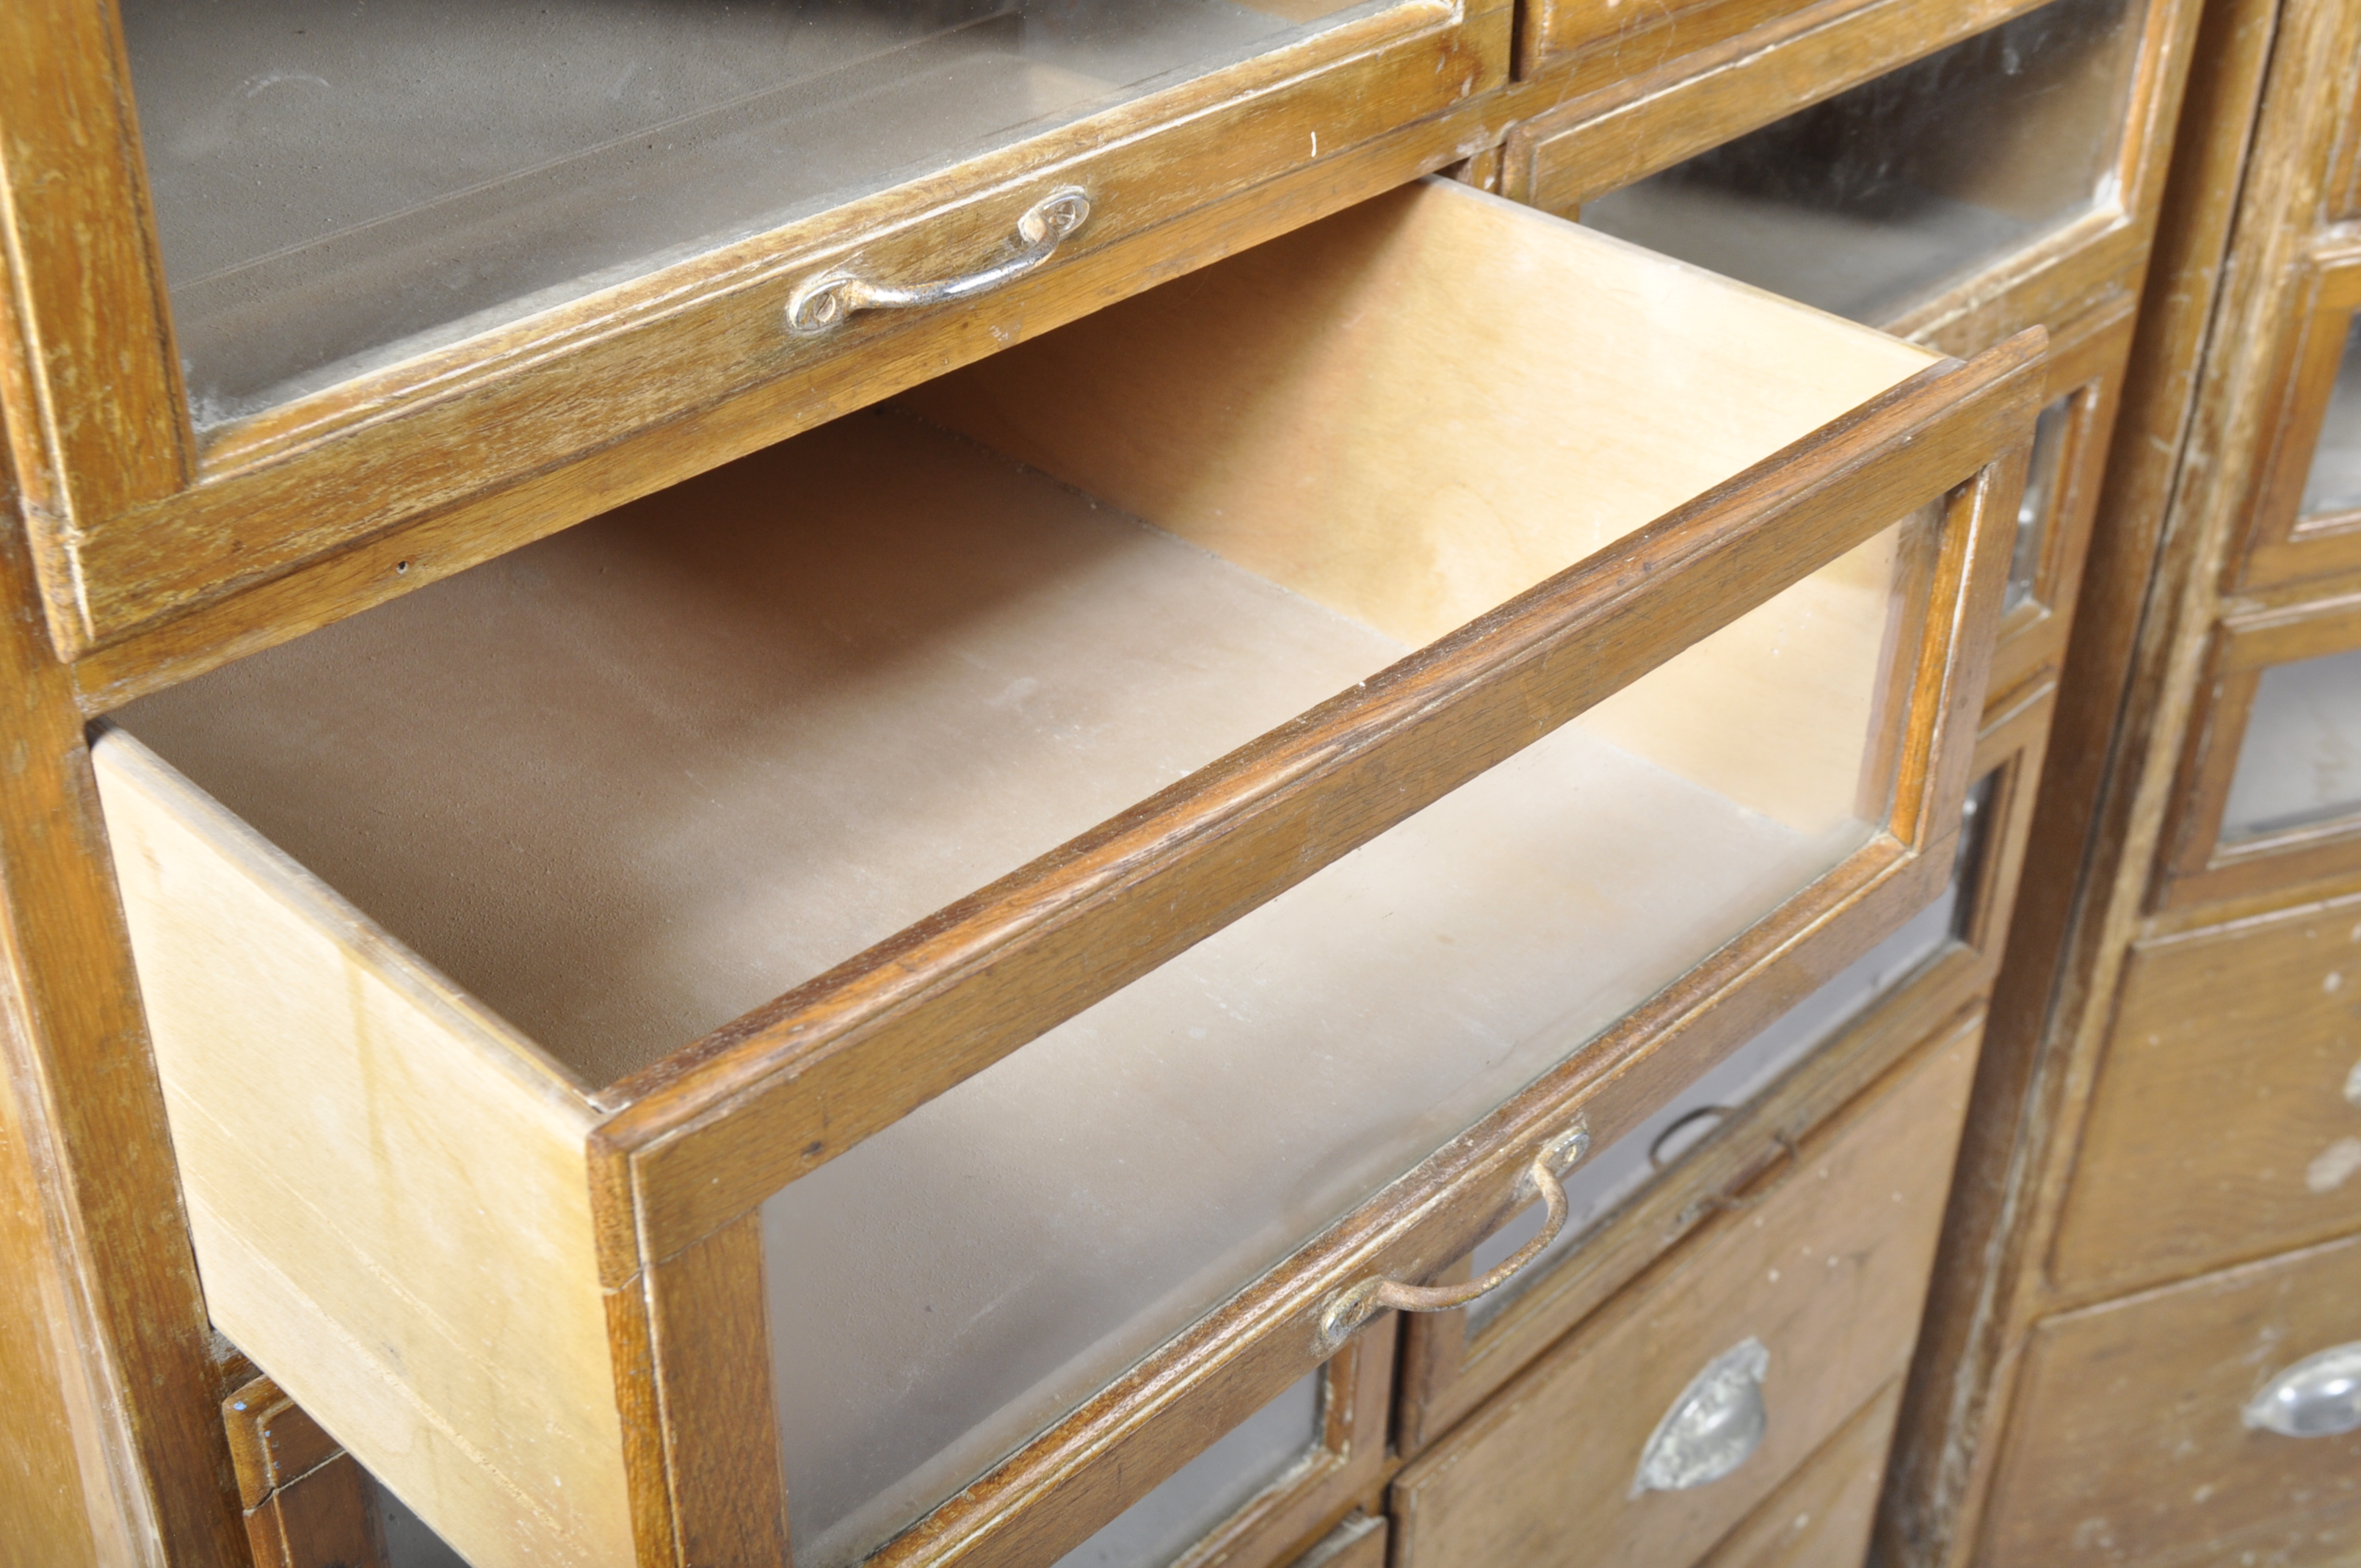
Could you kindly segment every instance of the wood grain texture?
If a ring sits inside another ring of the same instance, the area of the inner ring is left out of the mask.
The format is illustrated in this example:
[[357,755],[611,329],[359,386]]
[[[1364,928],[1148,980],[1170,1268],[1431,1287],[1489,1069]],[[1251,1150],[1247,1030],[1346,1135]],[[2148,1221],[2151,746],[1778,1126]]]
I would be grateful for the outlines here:
[[356,1461],[267,1377],[255,1377],[228,1397],[221,1406],[246,1510],[246,1525],[257,1568],[385,1568],[385,1541],[368,1477]]
[[686,1565],[785,1564],[789,1557],[785,1488],[781,1467],[777,1412],[771,1384],[759,1215],[751,1214],[676,1256],[650,1266],[644,1283],[675,1537],[673,1560]]
[[2349,1239],[2042,1321],[2032,1330],[2015,1413],[1976,1563],[1993,1568],[2070,1568],[2079,1563],[2181,1565],[2253,1560],[2290,1567],[2351,1561],[2361,1499],[2361,1434],[2297,1440],[2242,1425],[2241,1409],[2272,1376],[2312,1353],[2361,1337],[2361,1243]]
[[2347,1089],[2361,1062],[2361,900],[2348,899],[2135,946],[2125,970],[2124,992],[2083,1127],[2077,1175],[2059,1222],[2050,1266],[2064,1299],[2087,1300],[2315,1242],[2361,1227],[2361,1108]]
[[0,1319],[9,1329],[0,1339],[0,1399],[11,1415],[0,1427],[0,1501],[13,1528],[0,1535],[0,1563],[9,1568],[99,1568],[113,1562],[136,1560],[123,1530],[122,1511],[111,1495],[107,1456],[100,1443],[97,1413],[71,1329],[62,1260],[52,1254],[37,1173],[18,1103],[6,1075],[0,1075]]
[[[946,365],[945,334],[983,349],[1033,330],[1094,253],[1154,231],[1223,194],[1337,154],[1475,95],[1505,68],[1507,5],[1410,0],[1260,56],[493,333],[255,416],[207,442],[201,485],[86,523],[76,535],[77,613],[54,630],[78,653],[205,600],[258,583],[396,525],[509,490],[490,509],[527,505],[512,488],[610,444],[626,433],[691,422],[668,437],[695,446],[683,469],[604,467],[603,497],[543,484],[521,536],[533,538],[887,393]],[[978,305],[898,320],[889,312],[861,316],[816,348],[783,331],[780,313],[794,286],[855,251],[884,276],[930,276],[944,254],[992,255],[1021,213],[1052,185],[1089,187],[1097,210],[1069,257]],[[1127,271],[1134,289],[1154,266],[1154,244]]]
[[[1444,181],[1430,181],[1391,192],[916,389],[904,404],[1414,648],[1434,641],[1934,364],[1935,355]],[[1156,417],[1139,415],[1140,386],[1157,388]]]
[[0,358],[15,362],[0,381],[9,393],[5,424],[28,504],[27,530],[39,554],[53,617],[72,625],[83,609],[71,553],[81,530],[180,488],[194,464],[152,226],[120,27],[113,6],[82,0],[32,0],[0,17],[0,245],[12,299]]
[[[29,1488],[28,1514],[54,1519],[63,1490],[85,1507],[91,1550],[136,1563],[232,1564],[244,1553],[228,1457],[214,1405],[208,1333],[121,913],[107,872],[106,842],[71,686],[50,651],[12,487],[0,472],[0,732],[9,742],[0,759],[0,1050],[10,1086],[5,1138],[38,1210],[42,1240],[26,1267],[44,1302],[46,1355],[10,1367],[31,1383],[34,1413],[50,1398],[64,1402],[74,1459],[69,1467],[49,1439],[38,1470],[5,1483]],[[57,1540],[63,1562],[82,1549],[70,1534]],[[29,1216],[19,1212],[20,1235],[33,1235]]]
[[534,1048],[467,1001],[279,852],[118,731],[97,747],[100,774],[211,1317],[456,1547],[483,1565],[620,1562],[630,1552],[618,1417],[591,1238],[582,1142],[588,1109]]
[[1699,1560],[1696,1568],[1859,1568],[1865,1557],[1901,1391],[1898,1377],[1850,1418],[1794,1475]]
[[[1974,1063],[1977,1035],[1971,1032],[1931,1042],[1809,1144],[1788,1177],[1772,1176],[1759,1206],[1722,1217],[1568,1337],[1450,1437],[1404,1469],[1391,1493],[1400,1567],[1690,1563],[1724,1537],[1907,1365]],[[1705,1361],[1752,1336],[1771,1353],[1763,1393],[1771,1416],[1762,1446],[1731,1475],[1687,1492],[1630,1492],[1649,1433]]]
[[[624,1104],[596,1135],[608,1160],[628,1161],[637,1218],[604,1222],[609,1280],[627,1275],[631,1246],[667,1250],[727,1221],[782,1185],[1354,847],[1976,469],[2030,416],[2038,340],[2026,340],[1958,370],[1933,370],[1633,538],[1629,545],[1571,570],[1367,684],[895,939],[601,1096]],[[1916,680],[1933,700],[1915,722],[1972,728],[1988,645],[1949,626],[1923,644]],[[1921,797],[1915,780],[1935,729],[1909,739],[1895,831],[1915,839]],[[1960,617],[1989,617],[1992,605],[1937,581],[1933,599]],[[1967,534],[1960,532],[1945,570],[1965,576]],[[1955,771],[1968,762],[1964,744],[1947,753]]]

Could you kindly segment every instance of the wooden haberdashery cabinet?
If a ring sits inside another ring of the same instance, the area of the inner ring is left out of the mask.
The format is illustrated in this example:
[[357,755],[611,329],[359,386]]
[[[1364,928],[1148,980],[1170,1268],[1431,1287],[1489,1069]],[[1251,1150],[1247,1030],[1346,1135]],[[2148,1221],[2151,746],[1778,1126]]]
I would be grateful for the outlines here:
[[[5,407],[16,501],[5,652],[38,763],[0,828],[24,1043],[9,1092],[54,1123],[75,1221],[50,1221],[128,1414],[90,1458],[165,1561],[304,1568],[438,1534],[470,1562],[1273,1567],[1516,1560],[1460,1521],[1576,1474],[1604,1560],[1668,1567],[1857,1560],[1883,1471],[2025,843],[2196,10],[2192,0],[1726,0],[1626,16],[1558,0],[607,6],[588,29],[550,10],[385,5],[309,22],[279,6],[46,0],[0,16]],[[1773,1433],[1722,1476],[1626,1498],[1653,1425],[1751,1335]],[[1826,201],[1862,134],[1935,144],[1875,212]],[[1860,1250],[1872,1261],[1818,1294],[1756,1280],[1752,1248]],[[1610,1433],[1552,1414],[1605,1377],[1637,1392]],[[1844,1337],[1872,1347],[1829,1382],[1811,1358]],[[1522,1549],[1553,1563],[1564,1524],[1537,1516]],[[1770,167],[1792,202],[1727,199]]]

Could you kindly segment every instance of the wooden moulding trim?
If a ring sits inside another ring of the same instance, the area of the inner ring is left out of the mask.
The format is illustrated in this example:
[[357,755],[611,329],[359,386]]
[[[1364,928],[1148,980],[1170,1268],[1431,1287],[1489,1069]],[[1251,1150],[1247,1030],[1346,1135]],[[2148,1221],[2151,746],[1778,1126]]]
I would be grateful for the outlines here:
[[1042,287],[1000,300],[994,312],[935,312],[879,326],[862,354],[821,360],[802,376],[774,379],[734,394],[692,417],[646,425],[522,478],[419,516],[258,583],[175,612],[80,659],[71,668],[84,713],[93,716],[483,562],[500,554],[1057,326],[1087,312],[1329,214],[1452,160],[1481,129],[1465,110],[1409,125],[1363,145],[1246,188],[1164,225],[1103,246],[1044,273]]
[[175,490],[190,477],[192,444],[156,248],[119,20],[112,4],[12,4],[0,12],[0,238],[17,340],[0,346],[0,356],[19,359],[5,380],[7,416],[27,488],[46,514],[105,515]]
[[[1941,362],[1621,542],[1068,844],[595,1097],[610,1113],[590,1136],[607,1283],[620,1283],[646,1258],[668,1255],[1573,718],[1587,707],[1971,475],[2021,435],[2041,390],[2042,335],[2035,330],[1965,365]],[[1935,698],[1920,668],[1920,694],[1942,709],[1898,760],[1894,830],[1915,844],[1923,804],[1914,781],[1938,729],[1974,722],[1983,662]],[[1988,570],[1986,591],[1957,614],[1989,615],[2000,587]],[[1930,659],[1960,639],[1957,621],[1926,639]],[[1977,531],[2005,555],[1993,524]]]
[[[759,388],[831,384],[880,356],[880,345],[950,315],[979,316],[1016,334],[1037,331],[1026,307],[1079,263],[1238,188],[1327,158],[1471,98],[1505,70],[1506,13],[1472,0],[1404,0],[1404,5],[930,176],[253,418],[212,441],[196,487],[76,524],[82,604],[51,631],[75,658],[200,604],[267,581],[336,549],[597,451],[629,432],[688,420]],[[815,347],[785,332],[781,311],[796,280],[853,252],[889,274],[921,276],[939,269],[942,254],[993,255],[1026,205],[1060,181],[1088,185],[1099,203],[1091,224],[1056,263],[997,295],[983,310],[863,314]],[[774,419],[749,444],[707,455],[700,468],[809,426],[836,407],[808,391],[773,400]],[[644,491],[636,490],[544,519],[544,534]],[[1312,135],[1324,130],[1334,142],[1313,158]],[[864,403],[895,389],[871,385]]]
[[[1550,206],[1596,197],[2037,7],[2043,0],[1950,0],[1938,8],[1905,0],[1862,5],[1856,0],[1821,0],[1820,4],[1645,73],[1629,76],[1534,114],[1510,132],[1502,173],[1504,194]],[[1560,191],[1546,190],[1560,164],[1579,170]]]
[[[1505,192],[1553,211],[1565,211],[2036,7],[1956,0],[1938,16],[1924,5],[1838,3],[1818,5],[1643,76],[1620,80],[1543,111],[1510,132],[1501,175]],[[2149,0],[2115,159],[2115,197],[1880,325],[1894,334],[1954,353],[1971,353],[2023,326],[2053,319],[2107,280],[2129,272],[2136,288],[2161,197],[2161,176],[2198,7],[2190,0]]]

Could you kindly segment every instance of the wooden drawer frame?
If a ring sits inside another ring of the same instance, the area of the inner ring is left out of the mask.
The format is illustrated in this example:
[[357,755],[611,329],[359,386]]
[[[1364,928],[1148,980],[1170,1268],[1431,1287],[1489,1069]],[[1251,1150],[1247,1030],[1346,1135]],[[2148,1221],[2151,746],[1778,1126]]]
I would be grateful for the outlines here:
[[[1867,5],[1827,1],[1645,73],[1559,82],[1505,138],[1499,179],[1500,193],[1572,217],[1587,203],[2037,7],[2011,0],[1875,0]],[[1879,327],[1953,354],[1968,354],[2033,323],[2060,322],[2136,296],[2154,225],[2197,8],[2190,0],[2149,0],[2109,200]]]
[[[10,292],[0,303],[0,389],[54,642],[70,660],[207,606],[212,611],[95,677],[102,686],[131,669],[151,684],[192,642],[200,663],[267,644],[708,468],[1244,245],[1456,157],[1449,108],[1477,100],[1505,78],[1510,0],[1413,0],[926,177],[224,427],[199,442],[183,395],[147,194],[119,23],[111,0],[50,0],[12,8],[0,38],[0,104],[9,105],[0,170]],[[992,257],[1026,207],[1065,182],[1091,189],[1098,210],[1054,264],[978,307],[862,317],[809,348],[780,324],[787,293],[855,250],[889,276],[939,271],[942,255]],[[1308,203],[1300,179],[1279,214],[1235,208],[1209,224],[1173,225],[1213,199],[1291,173],[1314,176]],[[216,601],[314,564],[308,581],[235,610]],[[347,551],[399,529],[385,551]]]
[[2292,607],[2224,617],[2213,633],[2186,738],[2177,786],[2161,837],[2159,906],[2180,908],[2256,895],[2294,883],[2316,882],[2361,871],[2361,811],[2227,845],[2220,841],[2221,825],[2253,700],[2264,671],[2273,665],[2361,648],[2361,593]]
[[2301,512],[2302,495],[2350,329],[2361,306],[2361,233],[2337,231],[2321,236],[2305,256],[2288,291],[2288,320],[2273,364],[2254,393],[2266,414],[2260,452],[2255,466],[2245,555],[2232,569],[2246,586],[2263,587],[2361,569],[2361,508],[2305,517]]
[[[2024,466],[2023,440],[2044,384],[2037,334],[1964,364],[1941,361],[1752,469],[1080,839],[620,1084],[584,1099],[472,1042],[411,1043],[520,1124],[544,1128],[509,1168],[518,1197],[582,1219],[581,1266],[552,1256],[551,1291],[601,1290],[607,1365],[551,1397],[620,1422],[636,1552],[642,1563],[778,1559],[785,1551],[785,1508],[767,1376],[743,1353],[764,1321],[758,1206],[780,1189],[1528,744],[1701,636],[1936,498],[1948,498],[1918,604],[1929,607],[1886,740],[1896,788],[1888,829],[1760,924],[913,1526],[873,1560],[882,1564],[1039,1563],[1078,1543],[1224,1431],[1328,1358],[1316,1325],[1330,1296],[1367,1275],[1431,1276],[1507,1215],[1532,1150],[1585,1116],[1597,1137],[1611,1138],[1866,948],[1946,878]],[[341,1318],[379,1296],[358,1274],[335,1286],[348,1307],[324,1311],[253,1245],[287,1229],[277,1212],[225,1212],[238,1185],[197,1176],[189,1190],[216,1318],[325,1420],[362,1344]],[[418,1175],[359,1155],[335,1179],[375,1194]],[[435,1417],[461,1428],[500,1418],[487,1409]],[[467,1135],[423,1107],[431,1139]],[[419,982],[389,968],[377,981],[399,992]],[[253,1157],[208,1143],[223,1170]],[[291,885],[272,895],[293,905],[318,895]]]

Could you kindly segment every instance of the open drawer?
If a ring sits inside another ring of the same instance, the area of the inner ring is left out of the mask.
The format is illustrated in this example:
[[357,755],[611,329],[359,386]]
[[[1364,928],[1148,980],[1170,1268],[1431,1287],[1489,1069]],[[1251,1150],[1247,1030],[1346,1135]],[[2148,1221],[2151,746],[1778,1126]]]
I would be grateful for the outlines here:
[[414,1509],[478,1564],[773,1561],[804,1563],[1047,1563],[1336,1352],[1338,1293],[1378,1276],[1429,1277],[1530,1200],[1539,1151],[1615,1135],[1938,893],[1949,872],[2040,371],[2037,336],[1961,365],[1461,186],[1431,181],[1394,192],[805,437],[128,708],[96,747],[103,790],[212,1313],[230,1335]]

